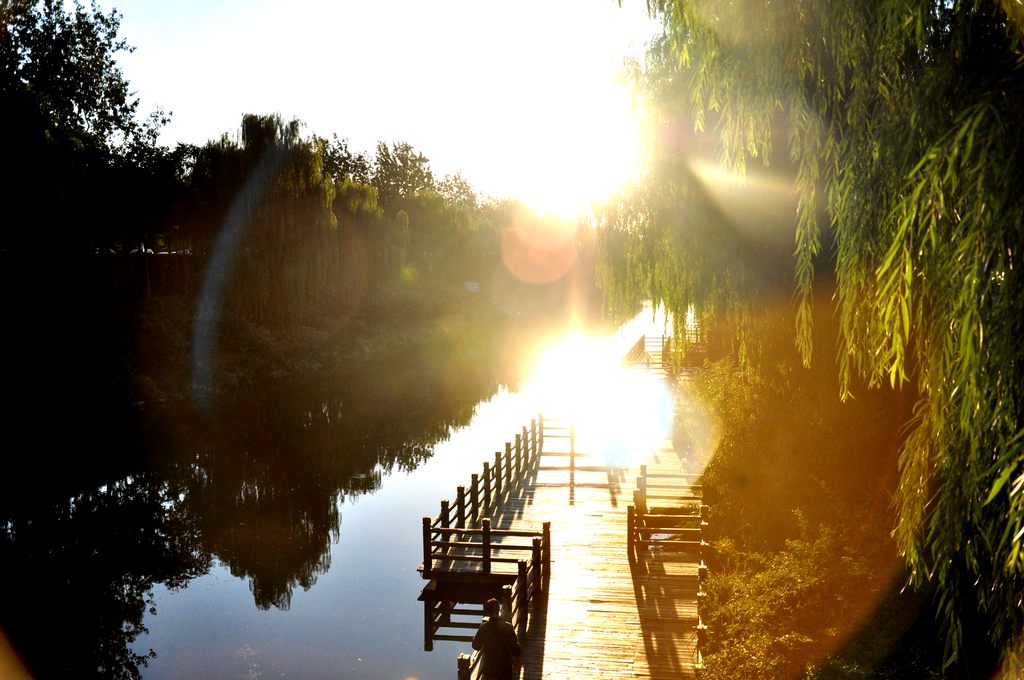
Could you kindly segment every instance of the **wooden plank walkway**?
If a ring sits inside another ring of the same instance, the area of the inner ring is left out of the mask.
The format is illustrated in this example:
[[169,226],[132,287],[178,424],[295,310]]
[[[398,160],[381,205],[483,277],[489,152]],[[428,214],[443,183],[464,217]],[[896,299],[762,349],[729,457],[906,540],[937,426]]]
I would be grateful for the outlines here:
[[[544,560],[550,555],[551,564],[543,570],[543,596],[531,601],[525,636],[520,679],[695,679],[698,665],[698,593],[700,589],[700,541],[676,539],[682,529],[648,532],[636,558],[631,560],[627,544],[627,516],[642,464],[649,479],[661,484],[682,474],[696,475],[709,442],[691,434],[689,423],[683,436],[671,435],[650,451],[632,456],[627,467],[610,468],[594,453],[602,446],[595,436],[552,414],[543,415],[541,445],[511,489],[497,495],[495,506],[488,509],[488,550],[501,550],[501,530],[536,531],[547,521],[551,524],[550,534],[545,534]],[[663,360],[664,343],[642,338],[627,355],[627,362],[670,380],[683,380],[681,393],[686,394],[687,374],[671,376],[668,362]],[[445,580],[471,578],[473,571],[486,580],[505,573],[510,564],[492,564],[484,574],[475,565],[447,564],[444,557],[425,554],[425,561],[436,568],[429,576]],[[447,526],[448,509],[444,502],[438,519],[424,518],[425,546],[429,545],[432,527]],[[685,400],[674,406],[684,422],[692,419],[692,404]],[[431,621],[445,623],[426,610],[426,649],[430,649]],[[460,677],[476,677],[468,668],[470,657],[460,657]],[[679,487],[680,493],[700,493],[693,487]],[[700,500],[685,505],[700,512]],[[693,553],[671,552],[670,548],[692,549]],[[534,440],[524,427],[522,441]],[[441,635],[434,638],[453,640],[460,636]],[[501,470],[499,456],[491,470]],[[476,474],[470,488],[478,488]],[[486,464],[483,479],[490,479]],[[434,536],[447,535],[436,529]],[[472,602],[459,596],[458,602]]]
[[[668,679],[695,677],[698,574],[698,556],[678,553],[650,552],[632,568],[626,550],[626,511],[641,463],[646,463],[650,473],[679,473],[685,464],[667,439],[657,450],[631,467],[603,473],[575,472],[575,486],[570,488],[565,471],[560,484],[551,471],[542,471],[531,491],[517,500],[515,525],[532,526],[549,519],[552,523],[552,563],[546,610],[533,616],[524,651],[522,677],[526,680],[545,678],[635,678]],[[546,431],[543,453],[564,454],[566,441],[551,438]],[[580,432],[577,441],[586,442],[586,433]],[[548,465],[547,456],[542,456],[542,466]]]

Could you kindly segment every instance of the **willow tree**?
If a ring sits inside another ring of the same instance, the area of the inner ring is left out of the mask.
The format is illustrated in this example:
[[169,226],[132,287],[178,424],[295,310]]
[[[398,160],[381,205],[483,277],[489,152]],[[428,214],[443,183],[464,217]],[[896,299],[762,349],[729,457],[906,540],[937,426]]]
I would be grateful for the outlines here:
[[230,298],[248,319],[259,322],[289,323],[321,312],[337,302],[338,276],[345,265],[332,206],[336,185],[324,171],[325,143],[320,137],[302,138],[298,121],[284,122],[278,115],[244,115],[238,142],[225,136],[198,149],[189,181],[192,188],[195,211],[193,229],[201,247],[209,247],[211,260],[219,258],[217,267],[211,266],[220,277],[233,268],[236,275]]
[[[1016,0],[648,0],[648,10],[663,18],[670,60],[654,46],[644,74],[650,97],[686,110],[697,130],[709,126],[720,143],[722,161],[742,172],[748,163],[776,160],[785,152],[799,201],[791,222],[795,248],[793,263],[799,303],[796,338],[805,362],[811,359],[811,296],[817,268],[823,260],[833,267],[841,332],[838,361],[845,389],[853,377],[917,392],[917,403],[901,453],[895,536],[914,581],[937,584],[939,617],[946,627],[946,657],[949,664],[964,659],[964,626],[984,624],[1009,673],[1021,672],[1024,580],[1024,428],[1024,355],[1020,341],[1024,314],[1020,251],[1024,241],[1024,40],[1024,10]],[[666,278],[647,273],[645,281],[680,310],[717,283],[686,286],[710,270],[705,257],[717,246],[692,240],[678,250],[681,270]],[[631,219],[645,239],[666,229],[646,204],[637,210],[622,200],[627,213],[607,219],[622,240]]]

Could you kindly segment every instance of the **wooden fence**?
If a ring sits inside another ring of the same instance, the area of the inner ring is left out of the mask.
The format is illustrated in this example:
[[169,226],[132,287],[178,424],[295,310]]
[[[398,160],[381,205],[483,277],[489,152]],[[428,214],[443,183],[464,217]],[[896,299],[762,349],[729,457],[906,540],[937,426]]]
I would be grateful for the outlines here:
[[[551,553],[551,522],[544,522],[538,531],[494,528],[493,518],[529,477],[538,472],[544,437],[544,417],[539,415],[489,460],[483,463],[482,472],[472,474],[469,485],[457,486],[454,498],[441,500],[439,515],[422,517],[422,563],[419,568],[423,579],[431,579],[420,598],[424,603],[424,647],[429,651],[436,640],[471,641],[470,629],[476,629],[480,623],[453,620],[454,616],[474,617],[483,613],[481,608],[460,606],[467,600],[480,602],[492,588],[500,590],[504,614],[521,636],[526,633],[531,602],[544,595],[550,575]],[[481,656],[459,656],[459,677],[477,675]],[[450,628],[456,632],[439,632]]]
[[710,507],[703,503],[703,492],[699,475],[683,474],[651,474],[643,464],[633,495],[633,504],[627,507],[627,547],[630,563],[636,565],[642,562],[644,556],[651,549],[694,553],[698,560],[697,625],[697,646],[695,666],[698,671],[702,668],[702,650],[706,645],[707,627],[700,618],[700,611],[707,596],[703,588],[708,572],[705,560],[709,546],[703,538]]
[[[444,535],[443,530],[478,526],[485,515],[491,514],[521,481],[529,473],[535,471],[539,463],[543,441],[543,415],[539,415],[537,419],[531,420],[530,426],[515,435],[514,442],[506,442],[503,452],[495,452],[493,462],[484,462],[482,473],[472,473],[469,486],[457,486],[454,500],[440,500],[440,512],[436,518],[424,517],[424,562],[421,566],[424,578],[429,578],[433,565],[432,556],[438,552],[431,547],[439,534]],[[430,532],[425,531],[429,523]]]

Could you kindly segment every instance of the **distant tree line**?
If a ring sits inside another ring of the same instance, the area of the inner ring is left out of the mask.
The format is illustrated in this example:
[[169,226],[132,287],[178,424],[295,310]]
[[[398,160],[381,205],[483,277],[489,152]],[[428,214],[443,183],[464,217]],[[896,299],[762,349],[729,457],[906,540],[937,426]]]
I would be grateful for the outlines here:
[[139,104],[115,59],[131,49],[117,34],[121,16],[80,2],[3,0],[0,4],[0,120],[9,140],[5,165],[11,171],[0,193],[6,217],[0,236],[0,254],[17,258],[162,253],[188,254],[205,263],[225,233],[234,238],[225,265],[232,271],[226,299],[241,316],[256,323],[292,322],[318,314],[352,311],[370,295],[390,295],[406,286],[478,280],[495,266],[501,235],[513,212],[511,202],[481,198],[460,174],[438,178],[427,157],[407,143],[379,143],[373,156],[351,150],[347,139],[303,133],[300,123],[272,115],[244,115],[237,136],[224,135],[203,145],[160,146],[156,139],[169,118],[161,109],[140,121]]

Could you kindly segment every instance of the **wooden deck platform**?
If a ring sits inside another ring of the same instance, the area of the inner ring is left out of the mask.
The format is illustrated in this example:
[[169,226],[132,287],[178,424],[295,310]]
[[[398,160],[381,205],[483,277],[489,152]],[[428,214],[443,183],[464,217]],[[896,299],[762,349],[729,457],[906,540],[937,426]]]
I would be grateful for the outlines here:
[[[522,678],[526,680],[545,678],[630,678],[673,679],[695,677],[698,574],[698,555],[651,551],[631,566],[626,546],[626,514],[641,462],[652,472],[679,473],[683,468],[683,462],[667,440],[655,453],[632,467],[607,473],[575,472],[576,485],[570,486],[564,472],[561,485],[544,472],[530,492],[516,500],[517,524],[532,525],[549,519],[552,523],[552,567],[545,611],[533,615],[524,650]],[[562,441],[545,437],[544,454],[558,454]]]
[[[550,522],[550,534],[545,530],[543,554],[534,549],[533,565],[544,555],[542,596],[531,599],[523,637],[521,680],[660,679],[696,678],[698,663],[698,597],[701,567],[699,530],[683,529],[679,523],[647,524],[641,533],[627,532],[628,519],[642,465],[655,486],[681,474],[697,476],[706,442],[687,436],[665,439],[649,453],[631,458],[627,467],[609,467],[597,454],[593,436],[554,414],[543,414],[538,447],[526,466],[509,465],[507,443],[504,468],[498,455],[484,478],[521,469],[513,490],[511,480],[502,494],[489,481],[480,485],[497,502],[487,508],[488,552],[501,548],[501,531],[535,531]],[[429,556],[427,545],[439,546],[447,531],[450,504],[443,502],[441,516],[424,519],[425,564],[433,565],[422,575],[436,578],[431,587],[440,588],[443,580],[452,580],[447,569],[466,570],[465,565],[445,562],[440,552]],[[643,337],[625,358],[627,362],[672,380],[688,378],[672,374],[670,363],[662,356],[663,343],[654,347]],[[679,493],[696,495],[682,502],[700,527],[701,500],[693,476],[680,481]],[[430,627],[447,617],[425,610],[426,644],[430,649]],[[460,657],[459,677],[476,677],[468,657]],[[490,564],[484,573],[490,578],[506,573],[511,564]],[[631,535],[639,553],[631,560],[627,536]],[[438,634],[433,639],[468,640],[467,636]],[[689,404],[679,402],[683,420],[689,420]],[[453,612],[465,598],[445,605]],[[523,428],[523,442],[535,440]],[[470,488],[479,486],[476,474]],[[483,492],[472,492],[476,500]]]

